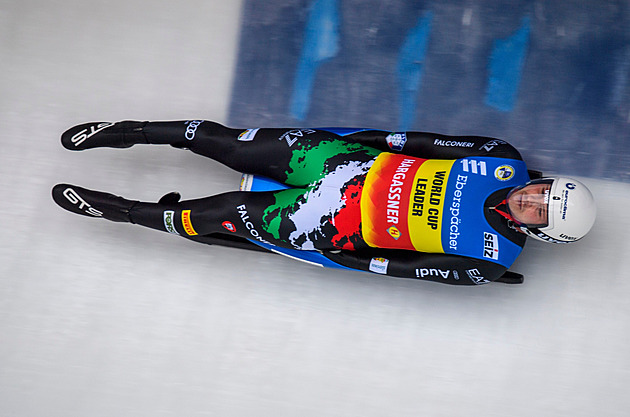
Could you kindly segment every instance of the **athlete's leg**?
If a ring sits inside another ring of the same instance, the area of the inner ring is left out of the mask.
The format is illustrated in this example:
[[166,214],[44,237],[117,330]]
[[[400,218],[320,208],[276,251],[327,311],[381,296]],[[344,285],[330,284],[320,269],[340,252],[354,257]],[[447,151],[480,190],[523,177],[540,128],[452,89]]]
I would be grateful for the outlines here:
[[[135,201],[104,192],[95,191],[68,184],[59,184],[52,189],[52,196],[56,203],[66,210],[89,217],[102,218],[118,222],[128,222],[193,239],[199,236],[217,233],[227,234],[247,239],[253,239],[279,246],[299,249],[299,245],[291,244],[288,237],[292,231],[292,223],[283,218],[275,211],[268,211],[269,207],[275,207],[277,200],[290,205],[288,199],[295,198],[294,205],[306,190],[292,189],[275,192],[230,192],[204,198],[181,201],[169,195],[155,203]],[[331,248],[328,243],[324,248]]]
[[175,147],[189,149],[193,152],[216,160],[240,172],[262,175],[293,186],[306,186],[320,179],[335,167],[351,161],[364,161],[373,159],[378,151],[361,144],[347,142],[334,133],[311,129],[231,129],[211,121],[194,121],[140,122],[126,121],[113,124],[109,123],[94,123],[75,126],[62,134],[62,142],[65,147],[72,150],[80,150],[98,147],[129,147],[136,143],[169,144]]
[[[347,142],[337,135],[323,130],[307,129],[279,129],[273,128],[245,129],[231,129],[214,122],[204,122],[197,125],[194,135],[185,133],[180,122],[157,122],[148,124],[145,129],[148,142],[162,142],[165,136],[162,132],[169,130],[168,138],[178,137],[177,142],[170,142],[173,146],[186,148],[196,153],[216,160],[237,171],[265,176],[292,186],[301,187],[312,185],[340,167],[358,163],[365,163],[374,159],[380,152],[361,144]],[[177,129],[181,130],[179,135],[172,133]]]
[[194,239],[198,236],[220,233],[263,242],[285,247],[293,247],[283,240],[267,232],[262,223],[265,207],[274,201],[273,192],[256,193],[244,192],[230,192],[203,198],[166,204],[141,202],[134,205],[129,213],[130,221],[136,224]]
[[[52,191],[52,196],[56,203],[65,209],[77,214],[119,222],[128,222],[190,238],[217,233],[221,233],[266,242],[278,246],[295,248],[281,237],[290,233],[281,229],[289,224],[283,224],[281,218],[268,218],[264,221],[265,210],[276,201],[274,192],[230,192],[200,199],[180,201],[178,197],[170,194],[164,197],[157,203],[141,202],[127,199],[108,193],[91,190],[68,184],[57,184]],[[292,191],[295,197],[305,192],[293,189],[280,192]],[[275,229],[276,233],[268,233],[269,229]]]
[[262,175],[293,186],[306,186],[321,175],[321,169],[316,172],[308,172],[293,161],[300,157],[299,152],[305,148],[309,150],[317,146],[321,141],[335,139],[338,136],[310,129],[296,130],[268,128],[250,129],[232,129],[211,121],[176,122],[150,122],[144,129],[147,140],[151,143],[168,143],[175,147],[188,149],[193,152],[213,159],[239,172]]
[[294,188],[272,192],[231,192],[194,200],[178,201],[178,197],[167,195],[157,203],[141,202],[127,199],[106,193],[66,184],[59,184],[53,188],[53,198],[61,207],[78,214],[121,222],[129,222],[194,239],[199,236],[220,233],[270,243],[276,246],[298,249],[356,249],[364,244],[359,232],[360,217],[357,203],[348,202],[343,197],[352,195],[352,186],[346,189],[347,193],[343,196],[338,189],[327,188],[320,190],[313,188]]
[[190,238],[217,233],[226,234],[259,241],[277,246],[303,250],[356,249],[365,245],[360,234],[360,219],[358,200],[353,204],[347,204],[338,190],[318,190],[311,188],[293,188],[284,190],[271,192],[230,192],[199,199],[169,203],[149,203],[139,202],[130,209],[129,216],[131,222],[159,230],[166,231]]

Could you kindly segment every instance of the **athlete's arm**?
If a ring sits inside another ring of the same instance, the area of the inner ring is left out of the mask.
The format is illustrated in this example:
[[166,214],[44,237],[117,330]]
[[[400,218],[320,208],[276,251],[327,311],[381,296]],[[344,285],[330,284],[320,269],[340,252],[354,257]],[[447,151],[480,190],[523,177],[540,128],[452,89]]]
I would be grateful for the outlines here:
[[450,136],[426,132],[406,132],[395,133],[377,130],[364,130],[344,136],[347,140],[367,145],[385,152],[400,153],[411,156],[429,159],[455,159],[473,156],[490,156],[522,160],[520,153],[511,145],[505,141],[489,137],[475,136]]
[[371,248],[366,250],[354,251],[323,252],[327,258],[341,265],[358,270],[368,271],[390,276],[405,278],[421,279],[456,285],[478,285],[498,280],[506,272],[507,268],[501,265],[488,261],[455,255],[427,253],[401,250]]

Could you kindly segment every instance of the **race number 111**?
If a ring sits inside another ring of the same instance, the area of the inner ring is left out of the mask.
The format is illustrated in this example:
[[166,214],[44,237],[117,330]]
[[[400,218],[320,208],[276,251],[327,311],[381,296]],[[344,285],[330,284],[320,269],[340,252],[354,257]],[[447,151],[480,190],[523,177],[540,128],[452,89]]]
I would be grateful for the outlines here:
[[483,176],[487,176],[486,165],[486,161],[480,161],[467,159],[463,159],[461,162],[463,166],[463,172],[470,172],[473,174],[479,174]]

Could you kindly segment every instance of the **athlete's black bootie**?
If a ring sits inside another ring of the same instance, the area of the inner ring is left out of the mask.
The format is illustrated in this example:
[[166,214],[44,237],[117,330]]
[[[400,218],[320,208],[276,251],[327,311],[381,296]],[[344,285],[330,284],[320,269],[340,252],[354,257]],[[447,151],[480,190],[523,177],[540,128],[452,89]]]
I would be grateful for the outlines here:
[[149,122],[129,121],[114,122],[94,122],[82,124],[72,127],[62,134],[61,139],[62,144],[66,149],[73,150],[82,150],[101,147],[122,148],[127,148],[140,143],[149,143],[143,130],[145,126]]
[[53,199],[58,205],[67,210],[74,213],[91,217],[100,217],[117,222],[132,222],[130,218],[130,210],[139,202],[130,200],[104,192],[95,191],[72,185],[66,184],[59,184],[52,188],[52,195]]

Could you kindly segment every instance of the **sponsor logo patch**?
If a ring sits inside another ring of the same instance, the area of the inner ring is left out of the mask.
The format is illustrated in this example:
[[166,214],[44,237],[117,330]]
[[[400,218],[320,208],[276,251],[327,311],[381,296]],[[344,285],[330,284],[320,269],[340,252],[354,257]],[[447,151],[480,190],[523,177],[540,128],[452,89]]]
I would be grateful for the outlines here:
[[222,224],[223,227],[229,231],[234,233],[235,231],[236,233],[236,228],[234,224],[232,222],[228,221],[224,221]]
[[449,209],[450,214],[449,239],[449,248],[457,251],[460,233],[459,228],[462,221],[460,214],[461,202],[464,188],[467,184],[468,179],[468,175],[458,175],[456,181],[455,188],[452,199],[451,205]]
[[406,143],[407,139],[405,132],[390,133],[386,138],[387,143],[390,149],[397,151],[401,151]]
[[244,225],[249,231],[252,237],[257,240],[264,243],[269,244],[260,234],[255,227],[253,222],[251,222],[246,205],[243,204],[236,207],[239,213],[241,218]]
[[315,130],[311,129],[295,129],[288,131],[281,136],[278,140],[285,140],[288,146],[290,147],[301,138],[305,136],[305,135],[309,135],[316,132]]
[[241,179],[239,190],[242,191],[251,191],[253,185],[254,177],[253,175],[249,174],[242,174]]
[[487,142],[478,149],[480,150],[484,150],[488,152],[490,152],[494,147],[508,143],[502,140],[495,139],[488,142]]
[[394,227],[396,226],[392,226],[388,229],[388,233],[396,240],[400,239],[401,233],[398,228]]
[[499,251],[498,236],[495,234],[487,232],[484,232],[484,244],[483,257],[491,259],[498,260],[499,256]]
[[469,277],[473,282],[474,284],[478,285],[488,283],[490,282],[482,276],[480,271],[479,270],[475,268],[475,269],[466,270],[467,273]]
[[182,212],[182,222],[184,229],[188,235],[196,235],[198,234],[193,227],[191,221],[190,216],[191,210],[185,210],[183,211]]
[[449,147],[464,147],[469,148],[474,146],[473,142],[460,141],[454,140],[447,140],[437,139],[437,137],[434,141],[434,145],[438,146]]
[[80,210],[89,215],[96,217],[102,217],[102,212],[94,208],[81,197],[76,191],[71,188],[66,188],[63,192],[63,194],[68,201],[75,205],[78,205]]
[[[551,243],[555,243],[560,244],[568,243],[570,242],[558,240],[551,237],[540,231],[534,235],[546,241]],[[576,237],[575,240],[577,240]]]
[[371,259],[369,267],[369,271],[380,274],[386,274],[388,266],[389,260],[385,258],[376,257]]
[[259,130],[259,128],[255,128],[257,129],[248,129],[241,133],[238,137],[238,141],[252,141]]
[[[433,268],[419,268],[415,270],[417,278],[424,278],[428,276],[433,276],[440,277],[444,279],[448,279],[452,270],[445,270]],[[455,275],[457,271],[453,271]],[[455,279],[459,279],[458,275]]]
[[179,234],[175,228],[174,221],[175,212],[171,210],[167,210],[169,211],[164,211],[163,216],[165,228],[166,231],[173,234],[179,235]]
[[562,197],[561,204],[562,220],[566,222],[566,214],[568,209],[569,197],[569,191],[567,190],[562,190],[561,195],[562,193],[561,199]]
[[496,179],[500,181],[507,181],[511,179],[514,175],[515,171],[513,167],[509,165],[502,165],[498,167],[497,167],[494,173]]
[[203,120],[192,120],[194,121],[187,122],[187,126],[185,134],[186,139],[190,141],[194,139],[198,126],[204,122]]
[[78,146],[85,141],[97,133],[105,129],[114,125],[115,123],[105,122],[96,125],[90,126],[88,131],[88,128],[82,130],[78,132],[71,138],[71,142],[76,146]]

